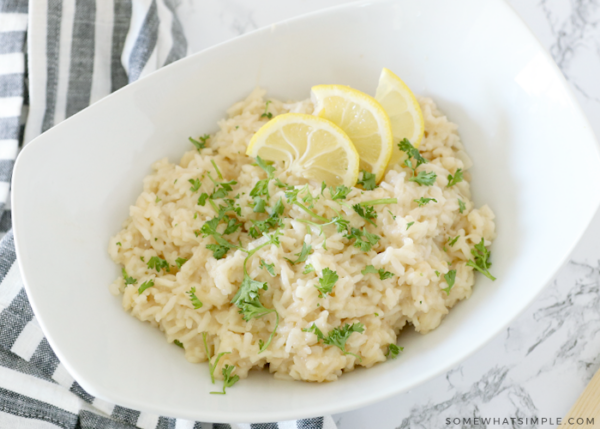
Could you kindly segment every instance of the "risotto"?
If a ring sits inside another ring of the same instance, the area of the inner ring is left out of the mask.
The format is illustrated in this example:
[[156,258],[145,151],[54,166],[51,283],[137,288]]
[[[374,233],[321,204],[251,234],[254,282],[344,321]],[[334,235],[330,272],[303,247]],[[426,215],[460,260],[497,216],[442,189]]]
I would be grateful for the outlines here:
[[[278,378],[321,382],[334,380],[359,366],[369,367],[398,355],[397,336],[407,323],[423,334],[436,328],[456,302],[470,297],[478,258],[486,264],[485,249],[495,237],[494,214],[487,205],[476,209],[471,199],[469,169],[472,163],[460,140],[456,125],[449,121],[429,98],[419,99],[425,122],[425,135],[418,151],[427,162],[426,171],[436,173],[435,184],[427,187],[409,179],[414,172],[402,164],[390,166],[379,186],[352,187],[342,198],[336,198],[335,191],[290,174],[279,161],[273,164],[272,181],[256,160],[245,155],[249,139],[273,116],[290,112],[313,113],[312,102],[285,103],[275,100],[266,103],[264,90],[256,89],[244,100],[232,105],[214,135],[202,137],[176,165],[163,158],[152,165],[153,172],[144,179],[144,190],[130,209],[122,230],[109,240],[109,255],[123,267],[122,274],[109,288],[114,295],[122,295],[123,308],[131,315],[162,330],[168,341],[183,348],[187,361],[197,363],[222,354],[217,364],[213,358],[211,369],[220,379],[230,370],[243,379],[251,369],[266,368]],[[242,282],[257,282],[245,302],[253,304],[254,317],[239,305]],[[265,207],[251,194],[261,180],[271,197]],[[345,220],[322,227],[301,206],[324,218]],[[290,204],[290,195],[295,193],[301,204]],[[395,199],[394,203],[372,204],[368,202]],[[220,212],[221,222],[209,223]],[[257,249],[247,261],[248,251]],[[463,181],[457,180],[459,168]]]

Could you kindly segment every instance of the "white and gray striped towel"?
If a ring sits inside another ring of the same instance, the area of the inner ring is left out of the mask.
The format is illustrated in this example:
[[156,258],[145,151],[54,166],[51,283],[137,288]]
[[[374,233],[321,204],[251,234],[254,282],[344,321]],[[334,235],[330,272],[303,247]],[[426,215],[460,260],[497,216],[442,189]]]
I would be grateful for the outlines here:
[[137,427],[142,428],[195,429],[199,428],[304,429],[336,429],[331,417],[265,424],[235,424],[203,423],[164,417],[129,409],[95,398],[83,390],[61,364],[45,339],[28,302],[16,261],[8,198],[12,168],[20,146],[63,120],[110,93],[187,54],[187,44],[183,30],[175,12],[175,0],[0,0],[0,214],[0,233],[5,234],[0,243],[0,429],[103,428],[120,429]]

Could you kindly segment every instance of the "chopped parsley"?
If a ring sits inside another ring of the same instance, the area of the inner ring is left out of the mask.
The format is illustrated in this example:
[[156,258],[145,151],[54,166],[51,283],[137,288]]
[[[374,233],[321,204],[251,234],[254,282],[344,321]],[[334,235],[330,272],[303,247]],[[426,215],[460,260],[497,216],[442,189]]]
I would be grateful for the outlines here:
[[377,269],[372,265],[367,265],[364,270],[360,271],[364,275],[371,273],[380,275],[379,276],[380,280],[385,280],[390,278],[394,276],[394,274],[390,272],[386,271],[382,268],[381,269]]
[[163,269],[168,272],[170,271],[169,263],[165,260],[159,257],[153,255],[147,263],[148,270],[149,269],[156,269],[157,272],[160,272],[162,268]]
[[304,271],[303,269],[303,274],[307,274],[315,271],[315,268],[311,265],[313,264],[305,264]]
[[202,307],[203,303],[199,300],[195,293],[196,293],[196,289],[197,288],[193,287],[188,291],[185,293],[189,295],[191,301],[194,308],[194,309],[198,309]]
[[175,262],[179,270],[187,261],[187,259],[179,257],[178,257]]
[[305,332],[312,332],[317,336],[318,340],[322,340],[324,344],[338,347],[344,354],[349,354],[355,356],[357,359],[362,360],[359,356],[353,353],[346,351],[345,346],[347,341],[353,332],[364,333],[364,324],[357,322],[350,325],[347,323],[342,327],[337,328],[330,330],[326,338],[320,329],[314,324],[310,327],[302,330]]
[[[342,200],[346,199],[347,195],[352,191],[352,188],[349,188],[344,185],[340,185],[335,188],[329,186],[329,190],[331,197],[332,200]],[[324,181],[323,183],[321,193],[322,194],[324,189],[323,185],[325,185]]]
[[449,237],[448,241],[448,245],[451,247],[453,247],[456,243],[460,237],[460,235],[458,235],[454,238]]
[[381,237],[375,234],[370,233],[365,229],[361,230],[353,227],[350,227],[350,233],[345,236],[349,239],[355,238],[354,246],[365,252],[371,251],[373,246],[377,245]]
[[357,183],[361,185],[362,185],[365,190],[372,190],[376,188],[377,187],[376,180],[376,175],[372,173],[370,173],[364,170],[361,171],[362,174]]
[[456,274],[456,270],[451,270],[446,274],[444,275],[444,279],[448,285],[449,286],[441,290],[445,291],[449,296],[450,291],[455,283]]
[[453,176],[449,174],[447,178],[448,182],[447,187],[449,187],[454,186],[454,185],[463,181],[463,174],[462,169],[458,168],[456,172],[454,176]]
[[202,193],[199,198],[197,204],[201,206],[204,206],[209,196],[207,193]]
[[226,354],[230,354],[232,352],[222,352],[218,354],[216,358],[214,363],[211,362],[212,358],[211,357],[206,338],[207,334],[208,333],[204,332],[202,334],[205,351],[209,367],[209,370],[212,384],[216,383],[215,382],[214,376],[214,372],[216,368],[221,357]]
[[183,349],[184,349],[184,345],[178,340],[176,339],[173,341],[175,345]]
[[265,208],[266,204],[265,200],[258,196],[256,196],[255,195],[253,205],[254,203],[253,211],[256,213],[265,213]]
[[318,279],[319,285],[314,285],[319,291],[319,297],[321,298],[332,291],[335,284],[339,278],[336,271],[332,271],[331,269],[325,268],[322,273],[322,277]]
[[435,183],[437,176],[435,172],[427,172],[421,171],[415,176],[408,179],[410,181],[418,183],[421,186],[431,186]]
[[187,181],[193,185],[190,187],[190,191],[194,192],[193,193],[197,192],[200,188],[201,187],[201,183],[200,179],[196,178],[197,179],[190,179]]
[[271,112],[268,112],[268,109],[269,105],[271,102],[269,99],[265,104],[265,108],[264,113],[259,117],[265,117],[269,119],[272,119],[273,116]]
[[464,202],[462,200],[458,199],[459,211],[462,214],[466,208],[466,206]]
[[122,243],[121,242],[117,242],[116,245],[121,246],[122,246]]
[[406,230],[407,230],[416,222],[412,221],[414,222],[409,222],[407,225]]
[[394,221],[395,219],[396,221],[396,217],[389,209],[387,210],[390,215]]
[[487,250],[484,243],[484,239],[482,238],[480,243],[475,245],[471,252],[474,257],[474,261],[469,259],[466,265],[472,267],[493,281],[497,279],[488,271],[492,264],[489,260],[491,252]]
[[205,148],[207,141],[210,137],[208,134],[202,135],[204,136],[199,137],[199,140],[196,140],[191,137],[189,137],[189,141],[194,145],[199,152],[200,152],[200,150]]
[[388,345],[388,350],[385,355],[386,358],[395,359],[404,348],[403,347],[399,347],[395,344],[392,343]]
[[291,260],[287,258],[285,258],[287,261],[294,265],[301,262],[305,262],[310,253],[312,253],[312,249],[311,245],[310,245],[305,242],[304,242],[300,253],[294,255],[299,257],[294,261]]
[[274,263],[268,264],[264,261],[265,260],[260,259],[260,268],[265,269],[267,270],[272,277],[274,277],[276,276],[274,268],[275,264]]
[[[428,162],[426,159],[421,156],[419,150],[412,145],[409,140],[405,138],[398,145],[399,149],[407,154],[407,158],[404,162],[404,165],[413,170],[413,175],[417,167]],[[413,162],[410,158],[414,159],[414,165]]]
[[147,289],[154,286],[154,280],[152,279],[141,284],[141,285],[138,289],[138,294],[140,294],[140,295]]
[[241,284],[236,294],[233,298],[231,302],[237,306],[242,317],[245,321],[249,321],[255,318],[259,318],[267,314],[275,312],[276,316],[276,322],[275,327],[266,343],[261,346],[259,353],[263,352],[270,344],[276,332],[279,322],[279,314],[273,307],[271,309],[264,307],[260,300],[259,290],[268,290],[267,283],[254,280],[248,275],[246,265],[249,258],[260,249],[270,244],[279,245],[279,237],[281,233],[279,230],[270,235],[266,235],[267,241],[247,252],[248,254],[243,264],[243,268],[244,276]]
[[421,207],[427,204],[432,201],[437,203],[437,200],[432,198],[428,198],[422,197],[419,199],[417,199],[412,200],[418,204],[418,207]]
[[271,229],[276,228],[283,226],[283,222],[281,218],[284,210],[284,206],[281,199],[270,209],[268,209],[269,217],[264,220],[253,220],[251,221],[253,225],[248,232],[252,238],[256,239],[262,236],[262,234],[269,232]]
[[126,286],[130,285],[131,284],[135,284],[137,283],[137,279],[132,278],[134,277],[128,276],[128,275],[125,269],[126,268],[122,268],[122,274],[124,279],[125,285]]
[[356,204],[352,206],[352,207],[356,213],[368,222],[376,227],[376,223],[371,219],[376,219],[377,217],[377,212],[374,211],[374,207],[372,206],[368,206],[364,207],[360,204]]
[[157,195],[155,201],[156,204],[160,202],[161,200]]
[[441,276],[440,275],[440,272],[436,270],[434,271],[437,277]]
[[212,394],[221,394],[226,395],[226,388],[231,387],[236,384],[240,380],[238,375],[231,376],[232,371],[235,369],[235,366],[226,364],[222,369],[223,379],[223,392],[209,392]]

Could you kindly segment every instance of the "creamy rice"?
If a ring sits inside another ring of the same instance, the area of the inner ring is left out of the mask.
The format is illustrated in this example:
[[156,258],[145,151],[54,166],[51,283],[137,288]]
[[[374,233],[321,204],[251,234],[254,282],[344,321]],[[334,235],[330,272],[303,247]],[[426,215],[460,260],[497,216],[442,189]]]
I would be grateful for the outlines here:
[[[216,176],[211,161],[216,163],[226,180],[236,180],[231,196],[238,195],[245,231],[252,226],[251,220],[267,217],[252,211],[250,189],[267,175],[244,154],[251,136],[269,120],[261,116],[265,108],[265,91],[257,89],[244,100],[233,105],[200,154],[193,146],[176,165],[163,158],[154,164],[152,173],[144,179],[144,187],[121,231],[109,240],[109,254],[138,283],[127,287],[121,275],[110,287],[111,293],[122,296],[123,307],[135,317],[161,329],[169,342],[178,341],[184,346],[186,359],[193,363],[207,361],[201,333],[206,333],[212,356],[227,351],[214,374],[221,379],[221,367],[226,364],[237,366],[234,372],[244,379],[250,369],[267,367],[278,378],[312,381],[331,381],[359,366],[369,367],[385,360],[389,344],[395,344],[399,332],[407,323],[423,334],[437,327],[452,306],[470,296],[474,282],[474,270],[465,263],[472,258],[471,249],[483,238],[488,246],[495,237],[494,214],[486,204],[477,210],[471,200],[468,168],[472,166],[458,135],[456,126],[441,113],[430,98],[419,99],[425,121],[425,136],[418,150],[429,162],[418,169],[438,174],[434,186],[422,186],[408,181],[410,169],[392,166],[378,187],[370,192],[355,187],[345,201],[350,205],[379,198],[398,198],[398,204],[375,205],[377,226],[368,225],[368,230],[381,237],[379,243],[366,253],[356,247],[332,226],[326,227],[327,251],[322,246],[324,237],[315,229],[294,219],[308,219],[308,215],[296,206],[285,204],[283,235],[280,246],[268,245],[257,252],[247,263],[249,277],[269,284],[269,289],[260,293],[263,306],[276,309],[280,317],[279,326],[269,347],[259,355],[259,339],[266,342],[275,325],[275,313],[245,322],[235,305],[230,303],[243,278],[244,252],[230,250],[224,258],[216,260],[205,245],[215,243],[213,238],[194,234],[216,214],[210,204],[197,205],[200,192],[212,193],[213,183],[205,177],[198,193],[191,192],[188,180],[200,178],[208,172]],[[336,347],[322,344],[314,333],[302,331],[315,323],[324,334],[345,324],[364,323],[364,333],[352,333],[346,344],[347,351],[360,356],[360,360]],[[342,212],[354,227],[361,228],[367,224],[358,214],[330,199],[326,194],[314,203],[314,212],[328,218],[335,216],[334,209]],[[273,99],[268,110],[275,115],[290,112],[313,113],[311,101],[288,104]],[[339,277],[332,293],[321,298],[315,286],[325,267],[336,271]],[[306,260],[316,271],[303,275],[305,263],[291,265],[285,258],[295,260],[304,242],[312,245],[313,253]],[[250,248],[264,242],[265,238],[254,240],[239,229],[227,237],[229,241]],[[165,259],[172,266],[170,272],[151,270],[146,264],[154,255]],[[305,185],[305,180],[284,173],[282,165],[276,163],[276,177],[291,185]],[[391,278],[381,281],[378,275],[361,273],[368,264],[395,274]],[[447,177],[459,168],[465,171],[463,181],[449,188]],[[271,205],[282,198],[285,203],[284,191],[270,181]],[[456,280],[448,296],[444,276],[451,269],[456,270]],[[195,310],[187,293],[193,286],[203,306]],[[275,278],[259,265],[261,259],[275,266]],[[438,201],[418,207],[414,200],[422,197],[433,198]],[[138,286],[151,279],[155,284],[138,295]],[[188,259],[180,269],[176,269],[176,258]],[[312,195],[320,194],[320,186],[311,186]],[[459,198],[467,205],[463,213],[459,211]],[[459,239],[450,247],[449,236]]]

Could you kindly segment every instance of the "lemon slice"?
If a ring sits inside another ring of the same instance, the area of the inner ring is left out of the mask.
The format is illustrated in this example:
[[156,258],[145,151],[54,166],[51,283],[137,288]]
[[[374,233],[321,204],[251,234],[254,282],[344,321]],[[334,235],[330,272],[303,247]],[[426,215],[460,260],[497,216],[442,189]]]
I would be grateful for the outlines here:
[[389,164],[390,166],[399,162],[403,158],[403,154],[398,147],[398,143],[406,137],[415,148],[420,145],[424,132],[424,120],[420,106],[414,95],[405,83],[397,76],[387,68],[383,68],[377,89],[375,98],[381,105],[386,112],[390,119],[394,142],[392,154]]
[[350,187],[356,184],[359,171],[359,156],[349,137],[341,129],[331,122],[312,115],[296,113],[287,113],[276,117],[260,128],[250,141],[246,154],[252,157],[258,156],[269,161],[282,161],[286,164],[286,168],[299,176],[325,183],[330,186],[344,185]]
[[313,87],[311,91],[312,100],[315,106],[315,114],[333,122],[345,131],[353,143],[360,157],[360,168],[375,174],[377,183],[382,179],[392,153],[393,138],[389,118],[380,104],[372,97],[358,90],[342,85],[319,85]]

